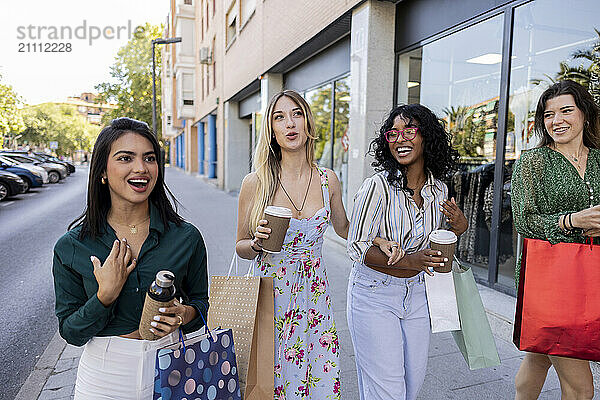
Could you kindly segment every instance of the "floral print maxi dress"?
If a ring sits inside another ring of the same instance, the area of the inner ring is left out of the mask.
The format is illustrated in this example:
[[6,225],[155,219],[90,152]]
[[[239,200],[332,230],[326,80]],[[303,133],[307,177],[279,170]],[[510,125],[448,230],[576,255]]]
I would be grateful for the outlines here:
[[256,276],[268,276],[274,278],[275,368],[275,400],[307,399],[320,400],[340,398],[339,363],[339,343],[331,306],[328,281],[321,255],[324,234],[330,222],[330,210],[327,174],[325,170],[319,169],[324,205],[314,216],[306,219],[291,219],[280,254],[263,253],[256,265]]

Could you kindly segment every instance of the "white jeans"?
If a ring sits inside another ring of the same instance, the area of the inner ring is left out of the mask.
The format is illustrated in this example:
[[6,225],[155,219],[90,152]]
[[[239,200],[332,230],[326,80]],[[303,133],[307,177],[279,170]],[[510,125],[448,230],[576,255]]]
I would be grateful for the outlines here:
[[347,314],[349,330],[354,346],[360,396],[360,400],[415,400],[422,385],[426,373],[430,336],[430,324],[423,273],[411,278],[397,278],[377,271],[355,262],[350,276],[347,294]]
[[85,345],[78,367],[74,399],[79,400],[145,400],[152,399],[154,390],[155,360],[157,349],[175,342],[179,339],[177,331],[155,341],[129,339],[116,336],[102,337],[94,337]]

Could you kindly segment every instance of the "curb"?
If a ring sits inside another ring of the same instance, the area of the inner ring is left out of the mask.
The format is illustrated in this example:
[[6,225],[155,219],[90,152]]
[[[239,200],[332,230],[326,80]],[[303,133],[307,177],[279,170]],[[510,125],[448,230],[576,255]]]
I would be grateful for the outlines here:
[[14,400],[28,400],[37,399],[42,391],[49,377],[52,373],[57,362],[66,346],[66,343],[57,331],[44,352],[36,364],[33,370],[17,394]]

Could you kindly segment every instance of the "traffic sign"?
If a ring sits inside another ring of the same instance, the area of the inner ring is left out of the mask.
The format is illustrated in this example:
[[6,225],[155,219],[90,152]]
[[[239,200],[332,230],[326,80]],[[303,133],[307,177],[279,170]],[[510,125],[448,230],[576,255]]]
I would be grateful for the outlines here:
[[344,151],[347,152],[349,148],[350,144],[350,140],[348,135],[347,134],[347,129],[346,131],[342,137],[341,139],[341,143]]

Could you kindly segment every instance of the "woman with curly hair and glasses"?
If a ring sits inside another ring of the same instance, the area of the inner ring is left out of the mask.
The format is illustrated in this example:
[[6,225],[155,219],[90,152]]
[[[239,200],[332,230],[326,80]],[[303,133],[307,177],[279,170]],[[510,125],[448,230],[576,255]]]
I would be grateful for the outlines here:
[[467,229],[467,220],[453,199],[447,200],[447,186],[441,181],[447,179],[454,168],[458,155],[451,147],[449,135],[433,112],[419,104],[396,106],[384,122],[379,134],[370,144],[370,153],[375,157],[372,165],[378,173],[366,180],[356,194],[347,243],[349,255],[354,261],[348,284],[347,317],[355,352],[360,396],[361,400],[415,399],[423,382],[426,370],[430,333],[430,323],[424,284],[424,273],[432,275],[431,269],[453,261],[442,257],[440,252],[429,249],[429,234],[440,227],[444,219],[457,236]]

